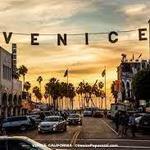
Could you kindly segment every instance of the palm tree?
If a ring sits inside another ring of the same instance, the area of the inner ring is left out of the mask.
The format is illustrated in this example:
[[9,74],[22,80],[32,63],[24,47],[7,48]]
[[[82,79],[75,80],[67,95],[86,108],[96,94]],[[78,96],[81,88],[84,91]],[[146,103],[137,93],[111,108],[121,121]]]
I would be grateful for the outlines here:
[[39,76],[37,79],[37,81],[39,82],[40,92],[41,90],[41,83],[43,80],[42,76]]
[[28,71],[27,66],[26,68],[23,64],[22,66],[20,66],[18,70],[19,70],[19,75],[22,75],[23,77],[23,90],[24,92],[24,87],[25,79],[25,75],[26,75]]
[[113,81],[111,85],[111,92],[115,100],[115,104],[117,101],[118,93],[119,92],[115,90],[115,81]]
[[45,92],[51,95],[53,102],[52,101],[54,108],[54,110],[58,109],[58,98],[62,97],[61,90],[62,86],[61,88],[61,83],[59,82],[60,81],[55,78],[51,78],[49,82],[45,85]]
[[37,98],[41,103],[42,95],[40,91],[39,87],[35,86],[34,88],[33,86],[32,92],[35,94],[36,100],[37,103]]
[[82,97],[84,93],[84,82],[80,82],[76,90],[76,92],[80,97],[79,96],[79,100],[80,102],[80,98],[81,96],[81,100],[82,106],[83,108],[84,106],[83,102],[84,104]]
[[74,107],[73,104],[73,99],[76,95],[74,85],[71,83],[69,83],[67,89],[67,96],[70,100],[71,107],[72,111]]
[[31,83],[27,81],[24,83],[24,89],[28,92],[31,87]]

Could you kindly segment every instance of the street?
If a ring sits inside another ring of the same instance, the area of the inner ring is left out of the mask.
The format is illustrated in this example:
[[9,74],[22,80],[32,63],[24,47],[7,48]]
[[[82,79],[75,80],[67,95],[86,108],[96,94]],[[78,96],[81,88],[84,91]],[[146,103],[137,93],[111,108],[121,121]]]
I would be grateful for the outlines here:
[[[28,131],[25,133],[9,133],[9,135],[19,135],[26,136],[33,139],[34,140],[44,144],[49,144],[50,148],[52,145],[50,144],[56,145],[54,144],[70,144],[74,145],[79,144],[83,145],[88,144],[94,144],[90,146],[92,147],[94,145],[105,144],[112,144],[118,147],[119,146],[126,146],[127,149],[129,145],[133,149],[141,148],[138,146],[143,146],[141,147],[145,149],[146,148],[150,149],[150,141],[149,139],[150,135],[143,135],[138,133],[137,136],[138,137],[134,139],[128,138],[124,138],[124,139],[117,136],[117,134],[114,130],[110,120],[102,118],[98,118],[84,117],[83,120],[83,125],[81,126],[68,126],[67,131],[68,132],[58,133],[52,133],[42,134],[38,134],[37,130],[29,131]],[[55,146],[57,147],[59,145]]]

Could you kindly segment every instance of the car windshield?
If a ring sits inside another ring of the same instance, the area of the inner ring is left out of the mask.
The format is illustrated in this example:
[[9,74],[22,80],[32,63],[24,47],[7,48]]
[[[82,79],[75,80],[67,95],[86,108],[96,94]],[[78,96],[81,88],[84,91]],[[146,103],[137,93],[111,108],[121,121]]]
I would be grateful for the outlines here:
[[49,122],[56,122],[60,120],[60,118],[58,117],[45,117],[44,121]]

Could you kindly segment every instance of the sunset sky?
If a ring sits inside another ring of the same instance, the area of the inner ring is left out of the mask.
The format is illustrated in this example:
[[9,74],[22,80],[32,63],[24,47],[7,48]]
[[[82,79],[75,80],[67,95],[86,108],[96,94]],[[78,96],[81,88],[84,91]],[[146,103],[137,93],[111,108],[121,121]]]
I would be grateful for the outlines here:
[[[143,27],[148,28],[148,23],[150,11],[150,0],[74,0],[0,0],[0,32],[6,31],[8,32],[25,33],[55,33],[53,34],[62,33],[75,33],[108,32],[112,31],[136,29]],[[68,36],[68,46],[57,46],[57,42],[56,36],[39,36],[38,40],[40,44],[39,46],[30,46],[30,36],[26,35],[13,35],[11,42],[17,43],[18,51],[18,66],[23,65],[27,66],[29,70],[27,75],[26,80],[31,82],[33,86],[39,84],[35,81],[40,74],[43,78],[45,84],[51,77],[55,76],[63,81],[67,80],[63,76],[66,68],[69,68],[70,72],[69,77],[69,81],[74,83],[76,85],[83,80],[94,83],[96,79],[105,80],[101,77],[101,73],[106,65],[107,69],[107,88],[109,91],[111,82],[117,79],[116,68],[119,65],[121,57],[121,53],[126,53],[129,59],[131,59],[133,53],[137,58],[142,52],[142,59],[148,59],[148,41],[142,42],[138,40],[138,31],[134,31],[129,33],[119,33],[119,40],[115,45],[108,42],[107,34],[105,35],[92,35],[89,39],[89,46],[84,45],[84,36]],[[5,45],[3,35],[0,33],[0,45],[10,51],[11,47],[11,44]]]

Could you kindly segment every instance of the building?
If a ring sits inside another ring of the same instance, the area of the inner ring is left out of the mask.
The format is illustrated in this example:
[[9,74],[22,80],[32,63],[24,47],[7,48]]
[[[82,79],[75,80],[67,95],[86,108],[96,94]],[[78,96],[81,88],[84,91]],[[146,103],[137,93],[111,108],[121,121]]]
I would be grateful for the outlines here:
[[131,101],[135,99],[135,98],[132,91],[132,80],[135,74],[140,71],[140,70],[145,69],[149,66],[149,61],[145,60],[141,60],[129,61],[126,60],[121,62],[117,69],[118,80],[119,80],[121,85],[119,91],[119,96],[121,101],[126,100],[127,100]]
[[[22,99],[21,97],[22,89],[22,82],[17,79],[13,78],[13,66],[17,66],[15,65],[17,64],[13,64],[13,60],[16,63],[16,62],[13,58],[12,54],[7,51],[1,47],[0,48],[0,115],[4,115],[5,117],[9,116],[13,116],[20,115],[22,112],[21,107],[22,107],[21,103]],[[12,46],[12,50],[13,52],[13,47],[15,50],[16,51],[15,47]],[[16,59],[16,56],[15,57]]]

